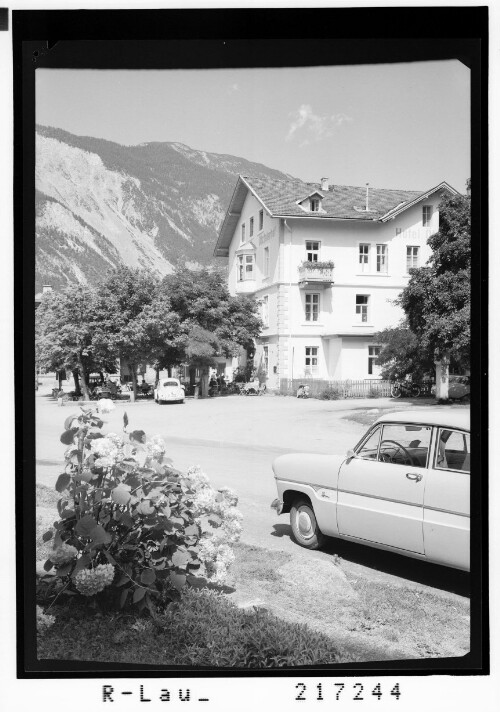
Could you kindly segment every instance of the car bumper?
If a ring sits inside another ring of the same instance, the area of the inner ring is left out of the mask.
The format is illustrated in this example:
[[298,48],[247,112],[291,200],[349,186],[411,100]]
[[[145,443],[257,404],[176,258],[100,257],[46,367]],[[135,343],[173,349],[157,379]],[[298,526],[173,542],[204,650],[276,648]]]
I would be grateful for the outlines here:
[[271,506],[271,508],[275,509],[277,514],[280,515],[283,509],[283,505],[284,505],[283,501],[278,498],[277,498],[275,499],[274,499],[270,506]]

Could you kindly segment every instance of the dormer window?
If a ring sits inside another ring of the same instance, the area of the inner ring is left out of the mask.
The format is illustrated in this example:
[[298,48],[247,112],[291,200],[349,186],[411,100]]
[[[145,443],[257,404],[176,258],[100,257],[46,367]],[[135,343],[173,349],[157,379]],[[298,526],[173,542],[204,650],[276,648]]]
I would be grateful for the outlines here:
[[323,194],[318,191],[315,191],[302,200],[297,201],[297,205],[305,212],[324,213],[322,205],[322,201],[324,197]]

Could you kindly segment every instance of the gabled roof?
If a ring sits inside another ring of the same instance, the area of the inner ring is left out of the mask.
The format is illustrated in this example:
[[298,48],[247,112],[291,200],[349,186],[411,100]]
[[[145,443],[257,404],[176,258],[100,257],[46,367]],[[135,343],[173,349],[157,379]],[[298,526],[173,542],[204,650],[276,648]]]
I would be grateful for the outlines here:
[[[335,219],[365,221],[384,221],[388,220],[439,190],[444,189],[455,195],[458,192],[445,182],[427,191],[416,191],[381,189],[368,187],[369,211],[363,209],[366,204],[366,186],[360,187],[333,185],[329,187],[328,191],[322,190],[320,184],[307,183],[297,180],[281,180],[266,178],[249,177],[240,175],[219,233],[217,244],[214,252],[215,256],[226,256],[248,192],[252,193],[271,217],[293,218],[321,220]],[[316,192],[324,196],[322,202],[322,212],[307,212],[298,204]]]

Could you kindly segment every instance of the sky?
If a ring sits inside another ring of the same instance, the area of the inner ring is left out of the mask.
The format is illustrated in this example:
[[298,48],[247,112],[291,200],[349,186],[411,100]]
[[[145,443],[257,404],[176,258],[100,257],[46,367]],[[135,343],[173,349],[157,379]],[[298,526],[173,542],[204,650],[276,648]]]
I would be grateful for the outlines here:
[[200,150],[234,155],[262,163],[306,181],[316,182],[327,176],[332,183],[416,190],[425,190],[444,180],[463,193],[470,170],[470,71],[457,60],[393,64],[267,69],[198,70],[96,70],[38,69],[36,73],[36,123],[65,129],[71,133],[102,138],[128,145],[156,141],[176,141]]

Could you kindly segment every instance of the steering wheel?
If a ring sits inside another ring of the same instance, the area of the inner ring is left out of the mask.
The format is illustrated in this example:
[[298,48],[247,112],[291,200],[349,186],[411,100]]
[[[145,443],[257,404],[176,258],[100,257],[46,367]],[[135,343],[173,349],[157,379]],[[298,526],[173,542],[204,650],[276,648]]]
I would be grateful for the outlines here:
[[[393,440],[385,440],[380,443],[380,451],[384,444],[391,444],[396,446],[396,450],[392,456],[380,453],[382,458],[389,458],[387,459],[383,459],[384,462],[390,462],[396,464],[400,463],[394,463],[394,458],[397,452],[400,450],[402,451],[408,460],[408,465],[415,466],[414,460],[411,455],[406,448],[399,443]],[[404,462],[400,464],[405,464]]]

